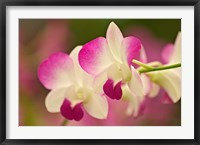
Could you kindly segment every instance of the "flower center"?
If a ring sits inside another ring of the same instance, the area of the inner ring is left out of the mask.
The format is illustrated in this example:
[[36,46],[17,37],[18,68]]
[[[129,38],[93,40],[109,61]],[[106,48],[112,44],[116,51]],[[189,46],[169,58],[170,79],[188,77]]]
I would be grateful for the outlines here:
[[80,100],[85,103],[87,102],[91,95],[89,88],[83,86],[79,88],[76,93],[77,95],[76,96],[78,100]]
[[120,69],[122,77],[122,81],[125,82],[131,80],[131,70],[129,66],[125,64],[121,64],[120,67]]
[[77,98],[81,100],[84,100],[84,96],[82,91],[78,91],[77,94]]

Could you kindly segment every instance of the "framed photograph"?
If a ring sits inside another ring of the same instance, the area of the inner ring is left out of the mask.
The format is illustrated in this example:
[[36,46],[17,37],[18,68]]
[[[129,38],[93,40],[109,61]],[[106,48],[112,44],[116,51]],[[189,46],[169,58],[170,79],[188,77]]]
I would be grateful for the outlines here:
[[55,1],[49,0],[36,1],[16,0],[4,0],[0,2],[1,64],[0,128],[0,144],[105,144],[145,144],[149,143],[182,144],[200,144],[199,127],[200,102],[199,95],[199,64],[200,20],[199,16],[200,10],[200,2],[189,0],[159,1],[149,0],[126,0],[122,1],[114,0],[103,1],[95,0],[84,1],[74,0]]

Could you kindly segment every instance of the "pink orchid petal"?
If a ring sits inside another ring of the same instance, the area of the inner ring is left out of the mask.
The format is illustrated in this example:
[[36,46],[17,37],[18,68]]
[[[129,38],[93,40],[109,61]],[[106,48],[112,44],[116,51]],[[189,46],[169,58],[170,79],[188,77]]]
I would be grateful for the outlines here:
[[120,100],[122,96],[122,87],[121,89],[122,84],[123,83],[119,82],[115,85],[114,90],[114,95],[116,100]]
[[[148,62],[157,61],[161,61],[162,59],[160,54],[165,43],[165,42],[161,40],[163,39],[157,39],[148,28],[141,26],[135,26],[126,30],[126,35],[128,36],[132,35],[135,36],[141,40],[142,44],[145,49],[145,51],[148,57]],[[138,58],[137,60],[144,62]],[[146,63],[145,61],[144,63]]]
[[66,118],[69,120],[73,120],[73,112],[71,106],[70,107],[71,103],[66,99],[64,99],[63,103],[60,109],[61,114]]
[[47,59],[40,64],[38,71],[38,75],[39,79],[44,86],[48,89],[51,89],[63,86],[67,86],[70,81],[69,81],[71,77],[70,74],[73,70],[73,63],[71,59],[67,54],[60,52],[52,54],[48,59]]
[[73,119],[77,121],[81,120],[82,119],[84,114],[83,115],[83,110],[81,109],[81,105],[80,103],[75,105],[72,109],[71,104],[71,102],[69,100],[65,99],[63,102],[63,103],[60,109],[61,114],[67,119],[69,120],[73,120]]
[[137,59],[140,61],[144,63],[147,63],[147,57],[146,52],[143,46],[142,46],[139,58]]
[[140,52],[142,47],[141,42],[138,38],[131,36],[129,37],[127,37],[123,39],[121,50],[122,57],[123,61],[127,62],[129,66],[132,64],[132,60],[138,58],[136,57],[140,56]]
[[103,87],[104,93],[109,97],[112,99],[115,99],[113,93],[113,87],[114,83],[113,80],[109,79],[105,82],[105,83]]
[[122,96],[122,87],[121,89],[122,85],[121,81],[119,82],[114,86],[114,81],[110,79],[108,79],[104,85],[103,88],[104,92],[109,98],[113,99],[120,100]]
[[77,104],[73,109],[73,114],[74,120],[78,121],[82,119],[84,115],[83,111],[81,107],[81,103]]
[[99,37],[89,42],[84,45],[83,46],[79,53],[78,59],[79,59],[80,66],[87,72],[90,74],[95,75],[97,75],[110,66],[112,62],[111,59],[111,55],[110,57],[108,45],[106,39],[102,37]]
[[168,44],[163,48],[162,55],[163,61],[165,64],[168,63],[172,55],[174,46],[173,44]]

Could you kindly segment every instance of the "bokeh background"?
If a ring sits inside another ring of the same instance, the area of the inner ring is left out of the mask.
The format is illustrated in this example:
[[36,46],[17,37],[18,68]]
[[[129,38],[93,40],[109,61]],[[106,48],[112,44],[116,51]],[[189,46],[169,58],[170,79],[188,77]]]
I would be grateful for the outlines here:
[[[161,52],[166,45],[170,43],[174,43],[178,31],[181,31],[181,19],[100,19],[26,19],[19,19],[19,95],[19,126],[57,126],[62,125],[64,118],[58,113],[50,113],[46,110],[44,102],[46,96],[49,91],[42,86],[37,77],[37,71],[39,64],[51,54],[54,52],[61,51],[68,53],[70,53],[73,48],[78,45],[82,45],[91,40],[99,36],[105,36],[107,28],[110,22],[113,21],[118,25],[124,35],[124,36],[133,35],[140,38],[146,51],[148,57],[148,61],[152,61],[157,60],[162,62]],[[80,122],[72,121],[68,121],[66,125],[76,125],[99,126],[101,125],[106,126],[121,126],[128,125],[151,126],[176,126],[181,125],[181,100],[175,104],[163,104],[161,101],[163,93],[162,89],[156,98],[146,100],[146,107],[143,115],[136,118],[126,116],[125,111],[127,104],[121,101],[109,101],[110,111],[107,120],[98,120],[89,116],[86,112],[83,118]]]

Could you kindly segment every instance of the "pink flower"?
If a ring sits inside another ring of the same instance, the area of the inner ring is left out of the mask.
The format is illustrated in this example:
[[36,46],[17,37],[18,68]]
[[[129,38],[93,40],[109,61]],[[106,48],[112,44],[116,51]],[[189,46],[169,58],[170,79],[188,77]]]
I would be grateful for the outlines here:
[[95,77],[99,75],[102,81],[103,79],[105,83],[103,87],[104,93],[111,99],[119,100],[122,98],[130,102],[130,106],[128,109],[129,114],[137,115],[139,110],[140,104],[143,100],[144,96],[144,90],[143,86],[142,81],[139,74],[133,65],[132,60],[139,57],[141,61],[146,62],[146,56],[140,40],[134,36],[124,37],[123,36],[120,30],[114,22],[111,22],[107,30],[106,37],[99,37],[85,44],[80,51],[79,56],[79,62],[81,67],[88,73]]
[[108,111],[108,106],[106,98],[102,95],[103,91],[97,82],[95,82],[95,79],[82,70],[78,63],[78,54],[82,46],[77,46],[71,53],[69,57],[67,54],[61,52],[55,53],[50,56],[44,61],[40,65],[38,71],[38,76],[41,82],[46,88],[51,90],[47,96],[45,102],[46,107],[48,111],[53,113],[60,112],[66,119],[70,120],[74,120],[78,121],[82,119],[83,115],[84,115],[83,108],[92,116],[99,119],[106,119]]

